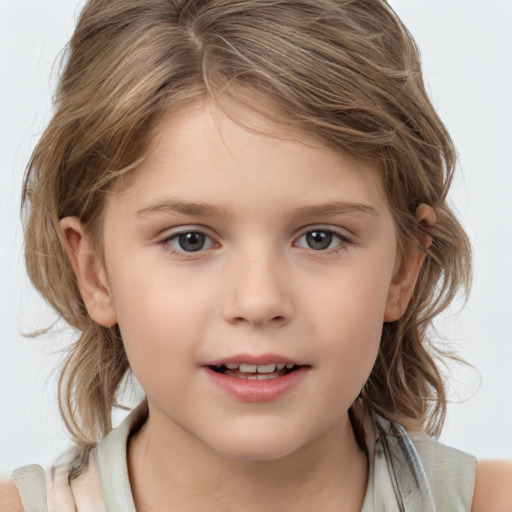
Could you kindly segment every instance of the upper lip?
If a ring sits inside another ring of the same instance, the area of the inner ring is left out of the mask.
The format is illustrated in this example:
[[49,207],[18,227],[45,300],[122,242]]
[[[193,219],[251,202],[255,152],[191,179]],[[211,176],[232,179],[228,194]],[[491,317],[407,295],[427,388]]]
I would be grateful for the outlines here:
[[293,364],[297,366],[303,366],[303,363],[297,361],[289,357],[277,354],[272,354],[262,354],[258,355],[252,354],[239,354],[210,361],[204,364],[207,366],[216,366],[228,364],[239,364],[262,365],[266,365],[274,363],[278,363]]

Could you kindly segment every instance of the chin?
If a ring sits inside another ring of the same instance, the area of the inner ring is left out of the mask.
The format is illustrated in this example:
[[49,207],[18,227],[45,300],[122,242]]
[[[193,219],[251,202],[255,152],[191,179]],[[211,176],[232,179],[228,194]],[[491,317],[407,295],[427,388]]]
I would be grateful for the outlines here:
[[300,449],[305,444],[303,440],[296,438],[292,433],[279,432],[279,429],[275,429],[271,432],[259,433],[251,435],[245,431],[243,436],[232,432],[220,439],[208,443],[212,449],[222,456],[232,460],[254,462],[274,461],[284,458]]

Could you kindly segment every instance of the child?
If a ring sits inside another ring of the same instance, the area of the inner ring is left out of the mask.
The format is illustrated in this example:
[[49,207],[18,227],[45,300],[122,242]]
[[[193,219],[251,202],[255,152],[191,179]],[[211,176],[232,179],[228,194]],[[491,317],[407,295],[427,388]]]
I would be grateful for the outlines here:
[[[454,148],[426,95],[414,42],[389,7],[380,0],[209,1],[175,0],[90,0],[85,7],[72,40],[57,97],[57,109],[30,162],[25,183],[27,269],[36,287],[80,336],[71,349],[60,380],[60,403],[65,423],[76,440],[77,452],[44,475],[39,467],[19,468],[1,493],[2,510],[237,510],[494,510],[508,510],[510,470],[502,465],[477,465],[473,457],[440,444],[424,434],[438,435],[447,403],[436,354],[427,337],[431,321],[469,281],[470,244],[445,200],[454,168]],[[129,370],[146,393],[146,400],[113,432],[110,417],[121,382]]]

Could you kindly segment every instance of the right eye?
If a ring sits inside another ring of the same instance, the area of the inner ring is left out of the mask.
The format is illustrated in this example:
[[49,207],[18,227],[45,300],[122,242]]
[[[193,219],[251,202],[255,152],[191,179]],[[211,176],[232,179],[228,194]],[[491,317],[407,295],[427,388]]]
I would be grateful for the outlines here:
[[192,253],[200,251],[200,250],[209,248],[213,246],[213,240],[203,232],[199,231],[182,231],[184,232],[175,233],[160,242],[170,248],[171,252],[176,253]]

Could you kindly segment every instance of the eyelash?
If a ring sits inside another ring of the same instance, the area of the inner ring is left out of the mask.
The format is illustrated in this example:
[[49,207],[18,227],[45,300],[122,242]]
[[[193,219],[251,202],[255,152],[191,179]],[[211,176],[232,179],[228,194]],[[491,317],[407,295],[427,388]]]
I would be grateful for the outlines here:
[[[331,235],[332,239],[329,245],[337,238],[339,242],[334,248],[316,250],[309,247],[309,249],[316,253],[324,255],[335,255],[347,249],[346,247],[354,243],[346,236],[336,230],[320,227],[314,227],[302,233],[296,240],[297,242],[309,234],[316,232],[325,233]],[[185,259],[189,258],[191,255],[198,254],[211,247],[202,248],[196,251],[186,251],[182,249],[178,249],[171,245],[171,242],[178,239],[181,235],[194,234],[201,235],[213,242],[210,236],[203,231],[198,229],[191,229],[177,232],[170,235],[159,242],[168,251],[174,256]]]

